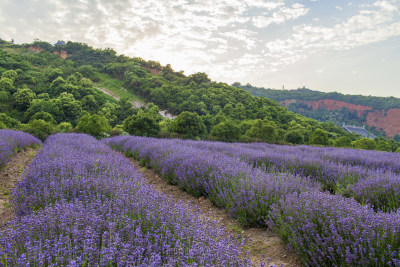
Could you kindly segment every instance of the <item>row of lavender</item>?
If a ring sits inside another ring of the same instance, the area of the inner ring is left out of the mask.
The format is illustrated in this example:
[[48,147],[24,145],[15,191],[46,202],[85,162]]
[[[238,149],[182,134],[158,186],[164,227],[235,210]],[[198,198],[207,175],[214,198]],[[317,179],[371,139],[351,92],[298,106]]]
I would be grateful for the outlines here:
[[[300,146],[296,148],[292,146],[279,146],[267,144],[242,144],[238,143],[234,144],[203,142],[185,142],[176,140],[176,142],[203,149],[210,151],[223,153],[230,156],[237,157],[251,164],[255,167],[261,168],[268,172],[288,172],[309,178],[320,183],[323,189],[335,194],[339,194],[349,197],[353,197],[361,203],[371,205],[375,210],[388,211],[395,211],[400,208],[400,174],[396,171],[400,166],[400,159],[399,155],[394,153],[380,152],[375,151],[371,153],[358,150]],[[359,162],[364,162],[364,164],[357,165],[355,159],[350,161],[346,159],[360,157]],[[341,154],[345,159],[339,160]]]
[[[363,206],[353,199],[321,191],[313,178],[296,175],[292,172],[275,172],[269,173],[256,168],[244,161],[240,149],[248,149],[250,145],[245,145],[238,150],[235,145],[175,140],[167,140],[136,137],[115,137],[104,141],[110,145],[140,160],[142,164],[152,167],[171,182],[195,195],[206,195],[217,205],[224,208],[231,214],[246,224],[268,225],[277,231],[282,237],[307,265],[351,266],[356,265],[399,265],[400,233],[400,214],[395,212],[390,213],[376,212],[368,206]],[[226,153],[225,145],[234,147],[233,153]],[[262,152],[265,148],[251,148],[253,153],[257,150]],[[212,146],[213,153],[209,153]]]
[[390,152],[373,151],[365,150],[361,150],[346,148],[323,147],[305,146],[307,145],[297,146],[288,146],[274,145],[263,143],[241,144],[236,143],[240,146],[261,150],[275,151],[275,153],[294,154],[299,157],[313,155],[315,158],[318,157],[334,162],[356,166],[363,166],[372,169],[382,169],[387,171],[391,171],[395,173],[400,173],[400,154],[398,153],[394,154]]
[[150,167],[167,179],[170,183],[175,185],[195,196],[206,196],[216,205],[227,210],[233,216],[237,218],[244,225],[261,225],[265,223],[266,216],[269,212],[273,204],[278,202],[281,196],[293,192],[301,192],[320,188],[317,184],[313,183],[310,179],[288,173],[267,173],[250,165],[239,158],[231,157],[223,153],[210,153],[210,151],[187,145],[184,141],[159,139],[140,137],[120,136],[102,140],[112,147],[124,152],[128,157],[132,156],[141,161],[141,164]]
[[178,203],[155,191],[146,184],[143,178],[127,159],[92,137],[76,134],[58,134],[48,138],[43,149],[38,153],[30,167],[28,173],[18,185],[13,193],[13,201],[16,217],[0,235],[0,262],[7,266],[59,266],[63,265],[74,266],[145,266],[228,265],[245,266],[251,264],[239,249],[240,244],[213,223],[200,218],[196,212],[189,211],[185,203]]
[[26,133],[20,131],[16,131],[5,129],[0,129],[0,170],[7,164],[13,155],[21,149],[31,146],[37,146],[41,144],[40,140]]

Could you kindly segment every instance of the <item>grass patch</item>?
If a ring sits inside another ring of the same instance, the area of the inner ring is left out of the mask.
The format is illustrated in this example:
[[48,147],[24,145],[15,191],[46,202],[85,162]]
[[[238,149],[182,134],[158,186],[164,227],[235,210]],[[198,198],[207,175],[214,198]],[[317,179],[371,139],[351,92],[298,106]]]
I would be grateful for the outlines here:
[[123,81],[111,78],[108,74],[100,73],[99,75],[100,81],[94,85],[98,88],[103,88],[105,89],[111,94],[115,97],[123,98],[127,98],[131,101],[135,101],[137,102],[144,103],[145,101],[139,97],[127,91],[123,87]]
[[2,191],[4,196],[8,196],[10,194],[10,190],[5,186],[3,184],[2,189]]

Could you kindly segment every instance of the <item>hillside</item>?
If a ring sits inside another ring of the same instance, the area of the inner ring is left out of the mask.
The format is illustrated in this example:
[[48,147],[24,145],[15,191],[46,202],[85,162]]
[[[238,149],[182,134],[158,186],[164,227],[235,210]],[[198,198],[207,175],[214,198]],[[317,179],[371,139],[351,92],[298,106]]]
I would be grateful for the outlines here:
[[[223,83],[211,81],[206,73],[197,73],[186,76],[183,71],[174,71],[170,65],[163,66],[158,62],[145,60],[141,58],[119,55],[112,49],[95,49],[85,44],[68,41],[60,46],[41,41],[36,41],[30,44],[12,44],[0,40],[0,128],[11,128],[26,131],[44,140],[48,135],[57,132],[84,132],[100,138],[112,135],[128,134],[140,136],[216,140],[228,142],[261,142],[326,145],[351,146],[360,136],[347,133],[332,122],[321,122],[292,112],[275,101],[264,97],[256,97],[242,89]],[[382,140],[386,144],[377,149],[395,151],[398,146],[394,143],[389,144]],[[346,138],[336,142],[341,136]]]
[[399,118],[400,112],[400,99],[393,97],[381,97],[357,95],[347,95],[335,92],[327,93],[311,90],[306,88],[293,90],[279,90],[259,88],[248,85],[243,86],[239,86],[254,96],[265,97],[276,101],[289,110],[321,121],[332,121],[341,126],[343,123],[361,125],[365,124],[372,132],[381,136],[384,135],[391,137],[400,134],[400,122]]

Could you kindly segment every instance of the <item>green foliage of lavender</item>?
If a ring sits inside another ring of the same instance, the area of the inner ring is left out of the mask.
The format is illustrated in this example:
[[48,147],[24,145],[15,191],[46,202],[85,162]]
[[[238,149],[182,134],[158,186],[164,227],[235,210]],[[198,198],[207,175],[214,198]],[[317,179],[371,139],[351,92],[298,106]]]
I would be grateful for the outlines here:
[[239,249],[240,243],[213,223],[200,218],[198,213],[190,211],[185,203],[177,202],[152,189],[133,166],[130,161],[90,136],[81,134],[58,134],[48,138],[43,149],[39,153],[29,168],[29,172],[17,186],[12,195],[16,218],[3,229],[0,236],[0,264],[7,266],[188,266],[226,266],[246,266],[252,264]]

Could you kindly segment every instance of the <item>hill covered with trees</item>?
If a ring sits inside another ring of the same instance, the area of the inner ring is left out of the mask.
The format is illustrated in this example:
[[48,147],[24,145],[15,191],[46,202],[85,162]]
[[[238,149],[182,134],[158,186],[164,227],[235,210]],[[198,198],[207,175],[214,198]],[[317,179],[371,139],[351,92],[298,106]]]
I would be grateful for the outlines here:
[[[351,142],[361,138],[345,132],[332,122],[320,122],[292,112],[281,106],[277,102],[264,97],[256,97],[242,89],[223,83],[211,81],[205,73],[185,75],[183,71],[174,71],[170,65],[163,66],[158,62],[118,55],[111,49],[95,49],[85,44],[73,42],[57,45],[37,40],[30,44],[13,44],[0,40],[0,128],[22,129],[43,139],[50,134],[56,132],[84,132],[99,137],[129,133],[135,135],[217,140],[232,142],[237,141],[262,141],[280,143],[332,145],[341,137]],[[178,117],[173,119],[161,116],[160,108]],[[134,99],[147,103],[141,107],[134,107]],[[100,89],[117,94],[121,99],[104,94]],[[390,150],[397,149],[392,146]]]
[[280,90],[255,87],[249,84],[243,85],[236,83],[233,86],[242,88],[254,96],[263,97],[277,101],[283,106],[287,107],[289,111],[295,112],[322,122],[331,121],[340,126],[344,123],[349,124],[361,125],[365,124],[373,133],[379,136],[395,137],[398,142],[400,139],[400,120],[398,120],[400,113],[400,99],[393,97],[381,97],[371,96],[342,94],[337,92],[331,92],[327,93],[323,92],[315,91],[305,88],[301,88],[293,90]]

